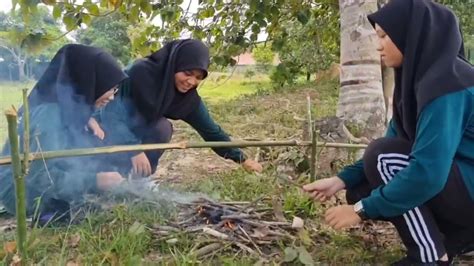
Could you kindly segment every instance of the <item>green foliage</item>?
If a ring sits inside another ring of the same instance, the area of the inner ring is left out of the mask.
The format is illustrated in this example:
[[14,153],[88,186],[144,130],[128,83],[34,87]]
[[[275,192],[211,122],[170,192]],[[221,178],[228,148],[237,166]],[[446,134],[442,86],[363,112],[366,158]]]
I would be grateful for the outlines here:
[[37,60],[42,61],[48,61],[54,54],[60,46],[64,45],[67,41],[60,29],[59,25],[50,14],[48,9],[44,7],[40,7],[28,17],[28,24],[16,12],[6,13],[0,12],[0,55],[10,67],[16,65],[19,80],[25,80],[29,74],[27,70],[31,69],[31,65]]
[[464,35],[470,35],[470,36],[474,35],[474,1],[458,0],[437,0],[435,1],[445,5],[452,9],[459,19],[462,30]]
[[[90,25],[94,21],[93,17],[106,15],[111,12],[117,12],[122,14],[134,28],[128,30],[131,41],[132,56],[145,55],[157,48],[165,41],[178,38],[184,33],[188,33],[194,38],[202,39],[208,43],[211,48],[213,64],[223,66],[232,65],[236,63],[233,57],[250,49],[256,45],[260,33],[265,32],[270,43],[273,51],[280,53],[281,49],[289,42],[293,31],[287,30],[288,23],[294,24],[307,25],[311,24],[315,17],[325,13],[317,13],[318,9],[330,7],[337,10],[337,0],[325,0],[316,2],[309,0],[298,1],[290,0],[266,1],[251,0],[233,1],[227,3],[222,0],[207,0],[199,1],[197,12],[188,12],[188,7],[183,4],[183,0],[155,1],[130,0],[126,1],[112,0],[102,0],[97,5],[91,1],[83,1],[75,0],[58,2],[54,0],[42,1],[53,7],[54,17],[60,19],[66,26],[68,30],[76,29],[83,25]],[[38,1],[19,1],[20,11],[25,15],[34,11]],[[326,14],[323,19],[332,19],[330,25],[337,25],[337,12]],[[304,68],[300,64],[294,67]],[[309,37],[303,41],[311,41]],[[153,21],[154,25],[149,24]]]
[[270,76],[270,78],[276,89],[281,88],[286,84],[292,85],[295,84],[297,77],[300,73],[300,69],[297,65],[290,61],[286,62],[283,62],[278,65],[272,72]]
[[116,12],[107,16],[97,17],[93,18],[91,23],[87,29],[80,30],[77,37],[79,42],[90,45],[103,48],[115,57],[121,61],[123,65],[127,65],[129,63],[131,56],[131,42],[128,36],[127,29],[130,25],[121,13]]
[[25,23],[17,13],[5,13],[1,12],[0,19],[0,31],[2,35],[0,38],[0,42],[9,46],[9,47],[22,49],[31,54],[38,54],[50,46],[65,41],[59,28],[59,25],[53,18],[46,7],[41,7],[36,10],[36,12],[31,14],[28,18],[28,23]]
[[252,55],[261,71],[266,72],[272,64],[275,57],[275,56],[270,47],[262,45],[257,45],[252,51]]
[[[286,21],[282,27],[284,30],[277,35],[277,42],[272,46],[279,51],[279,57],[281,65],[272,76],[272,81],[281,86],[283,81],[292,84],[297,76],[301,74],[310,75],[329,67],[331,63],[337,61],[340,47],[339,24],[337,7],[330,3],[322,3],[312,9],[305,16],[304,23],[300,23],[302,19]],[[280,44],[279,40],[287,40]]]

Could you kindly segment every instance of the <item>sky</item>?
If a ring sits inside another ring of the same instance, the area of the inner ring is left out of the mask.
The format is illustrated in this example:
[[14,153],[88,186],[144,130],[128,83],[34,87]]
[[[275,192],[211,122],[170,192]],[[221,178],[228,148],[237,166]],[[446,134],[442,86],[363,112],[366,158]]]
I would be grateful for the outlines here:
[[0,11],[9,11],[11,8],[11,0],[0,0]]

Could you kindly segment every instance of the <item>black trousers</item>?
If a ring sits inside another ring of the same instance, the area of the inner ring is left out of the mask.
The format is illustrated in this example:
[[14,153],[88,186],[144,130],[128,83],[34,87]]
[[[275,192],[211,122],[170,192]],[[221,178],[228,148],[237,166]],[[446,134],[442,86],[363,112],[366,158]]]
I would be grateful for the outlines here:
[[[468,246],[474,243],[474,201],[470,196],[457,166],[453,163],[447,183],[442,191],[423,205],[417,207],[398,217],[380,217],[380,220],[390,221],[396,228],[407,250],[407,255],[415,260],[426,263],[437,261],[446,253],[451,256],[459,254]],[[407,141],[396,138],[381,138],[371,143],[366,150],[363,158],[364,162],[364,169],[367,180],[352,189],[347,190],[346,196],[348,203],[352,204],[368,196],[371,190],[387,183],[402,169],[408,166],[410,146]]]
[[[140,138],[141,138],[142,144],[150,144],[169,143],[172,137],[173,131],[173,127],[171,122],[167,118],[162,117],[158,121],[151,125],[143,126],[137,131]],[[158,165],[159,160],[164,152],[164,150],[154,150],[150,151],[146,151],[145,153],[151,165],[152,171],[155,172]]]

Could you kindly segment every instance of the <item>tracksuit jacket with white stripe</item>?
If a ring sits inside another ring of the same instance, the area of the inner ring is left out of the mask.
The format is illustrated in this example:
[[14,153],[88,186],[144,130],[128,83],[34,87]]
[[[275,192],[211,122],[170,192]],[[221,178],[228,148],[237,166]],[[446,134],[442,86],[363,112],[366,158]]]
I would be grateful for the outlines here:
[[[474,199],[474,86],[467,89],[442,96],[434,100],[423,109],[418,118],[416,136],[411,152],[408,166],[397,173],[389,183],[373,190],[370,196],[366,197],[362,201],[366,214],[369,218],[388,217],[398,216],[426,202],[442,191],[447,181],[453,163],[457,164],[462,175],[463,179],[472,199]],[[361,182],[365,177],[363,161],[360,160],[346,167],[337,175],[345,182],[347,188],[352,188]],[[392,119],[386,133],[385,137],[397,137],[394,121]]]

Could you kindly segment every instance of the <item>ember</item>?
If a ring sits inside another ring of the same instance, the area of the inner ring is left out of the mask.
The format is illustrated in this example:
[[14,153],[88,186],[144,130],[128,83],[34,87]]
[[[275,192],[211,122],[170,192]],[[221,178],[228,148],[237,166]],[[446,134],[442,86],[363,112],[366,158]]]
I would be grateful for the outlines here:
[[[281,215],[277,215],[272,208],[257,202],[263,199],[261,198],[253,202],[224,202],[220,203],[205,199],[200,199],[193,202],[179,205],[180,212],[177,217],[176,221],[167,226],[156,225],[154,228],[155,234],[159,240],[166,241],[174,237],[172,233],[185,233],[192,234],[205,239],[205,245],[196,246],[196,250],[195,255],[199,257],[208,255],[224,247],[231,247],[258,256],[265,256],[271,253],[266,246],[273,244],[280,240],[294,240],[293,234],[296,229],[292,228],[292,224],[285,220]],[[216,246],[216,242],[221,244]],[[228,245],[221,245],[225,243]]]

